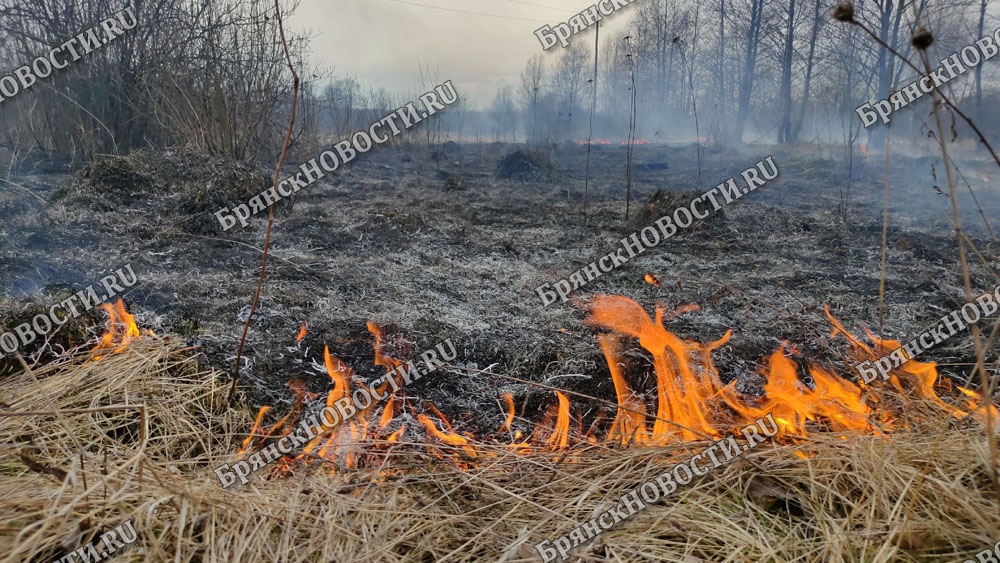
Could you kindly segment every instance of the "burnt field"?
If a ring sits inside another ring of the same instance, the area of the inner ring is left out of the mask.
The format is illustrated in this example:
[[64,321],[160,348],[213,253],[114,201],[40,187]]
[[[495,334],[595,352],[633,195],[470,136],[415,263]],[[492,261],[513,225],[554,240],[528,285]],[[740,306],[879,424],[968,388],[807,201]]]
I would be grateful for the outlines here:
[[[288,379],[301,378],[318,394],[328,389],[330,380],[321,364],[323,344],[365,378],[377,375],[367,320],[387,327],[396,356],[404,357],[450,338],[458,351],[456,363],[611,399],[613,388],[591,328],[582,324],[588,299],[595,293],[624,294],[651,311],[656,302],[672,308],[691,303],[701,307],[670,320],[666,328],[688,340],[713,341],[732,328],[732,338],[713,355],[724,381],[737,377],[752,388],[758,361],[787,340],[799,358],[851,377],[842,341],[831,341],[822,305],[856,334],[866,326],[879,333],[878,301],[882,229],[883,167],[856,158],[849,178],[847,163],[821,147],[704,149],[700,169],[696,146],[638,145],[635,151],[630,219],[625,220],[625,147],[595,145],[590,159],[589,218],[584,226],[582,207],[586,146],[562,145],[552,152],[551,165],[526,181],[497,179],[498,161],[516,147],[449,143],[447,147],[389,148],[370,153],[278,205],[267,278],[247,344],[241,386],[255,405],[289,403]],[[222,232],[212,212],[242,202],[268,185],[270,171],[189,155],[147,153],[97,164],[76,173],[35,174],[11,179],[20,186],[0,192],[2,314],[6,331],[27,315],[129,263],[140,280],[124,297],[140,325],[197,347],[211,367],[230,371],[259,270],[266,214],[255,216],[248,227]],[[941,166],[934,157],[897,156],[892,160],[883,336],[904,340],[917,335],[963,302],[948,200],[936,191],[934,175]],[[562,278],[618,247],[618,241],[772,153],[780,172],[771,182],[575,292],[570,302],[544,306],[533,288]],[[490,374],[439,372],[416,383],[409,393],[430,400],[463,425],[495,428],[504,416],[497,399],[504,390],[540,409],[554,403],[554,396]],[[973,261],[973,286],[981,292],[990,289],[998,261],[983,219],[1000,217],[1000,198],[986,161],[974,155],[960,164],[982,207],[982,216],[963,188],[964,225],[990,266]],[[957,336],[922,357],[939,362],[944,373],[964,380],[974,355],[968,338]],[[66,325],[47,349],[34,342],[26,352],[50,356],[64,346],[83,345],[102,323],[92,314],[82,326]],[[650,367],[634,342],[628,373],[636,387],[649,386]],[[309,333],[299,345],[294,339],[304,321]],[[2,365],[8,373],[20,367],[8,357]],[[647,273],[661,281],[658,288],[643,279]]]

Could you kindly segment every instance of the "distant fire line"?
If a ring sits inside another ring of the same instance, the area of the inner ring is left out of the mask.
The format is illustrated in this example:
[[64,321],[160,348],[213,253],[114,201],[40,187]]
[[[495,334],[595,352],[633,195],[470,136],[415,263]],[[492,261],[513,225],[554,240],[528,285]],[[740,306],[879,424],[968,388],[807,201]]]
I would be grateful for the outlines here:
[[[621,140],[617,141],[613,141],[609,139],[598,138],[591,141],[583,140],[577,142],[582,146],[593,145],[609,145],[616,144],[624,146],[629,144],[629,141]],[[634,145],[644,145],[651,144],[650,140],[642,139],[635,139],[630,142]]]

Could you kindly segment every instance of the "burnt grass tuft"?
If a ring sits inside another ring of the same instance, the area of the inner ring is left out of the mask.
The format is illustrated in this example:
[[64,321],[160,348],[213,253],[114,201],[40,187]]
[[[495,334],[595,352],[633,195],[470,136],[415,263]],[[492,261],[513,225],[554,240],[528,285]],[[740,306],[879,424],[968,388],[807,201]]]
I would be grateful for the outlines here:
[[[455,144],[446,146],[448,169],[461,171],[464,191],[441,189],[448,178],[423,146],[372,151],[301,192],[277,214],[266,283],[247,345],[242,385],[255,404],[289,405],[288,379],[301,378],[315,392],[326,392],[331,384],[321,365],[324,344],[366,379],[377,377],[366,321],[389,325],[389,335],[417,354],[450,337],[463,367],[490,370],[612,400],[615,393],[592,329],[582,323],[588,298],[598,292],[630,296],[651,312],[656,302],[671,308],[693,302],[701,308],[668,321],[668,328],[684,338],[708,342],[733,329],[733,338],[713,355],[725,381],[737,377],[748,394],[759,388],[758,361],[786,340],[797,347],[803,359],[851,377],[843,340],[831,342],[823,304],[860,337],[864,325],[878,332],[877,305],[881,232],[881,163],[856,164],[846,209],[847,162],[815,147],[759,147],[705,151],[699,188],[696,147],[635,146],[636,163],[671,163],[633,170],[633,217],[624,222],[624,147],[607,146],[591,153],[590,218],[584,227],[581,207],[586,146],[553,147],[549,168],[519,146]],[[142,326],[173,334],[202,350],[204,360],[228,373],[258,275],[266,213],[223,234],[214,230],[217,207],[237,205],[271,184],[265,168],[179,152],[142,153],[96,166],[75,176],[39,175],[16,179],[50,203],[7,191],[0,194],[0,225],[9,243],[0,249],[0,287],[10,288],[0,307],[0,323],[6,331],[29,316],[28,306],[49,306],[59,297],[42,288],[63,284],[78,290],[130,262],[140,281],[124,298]],[[894,156],[885,337],[904,338],[917,335],[962,301],[953,237],[945,213],[949,201],[933,191],[932,159]],[[557,281],[618,248],[618,241],[772,153],[780,171],[779,178],[585,286],[570,301],[543,307],[534,287]],[[440,371],[422,378],[407,394],[432,401],[456,422],[490,434],[502,422],[501,392],[510,391],[529,420],[556,402],[554,394],[476,371]],[[632,388],[654,395],[649,358],[633,341],[624,354]],[[957,337],[928,352],[923,358],[956,365],[973,356],[968,339]],[[962,201],[970,236],[987,250],[981,219],[970,202]],[[976,183],[987,218],[1000,216],[996,186]],[[86,319],[87,329],[63,328],[67,347],[98,333],[99,319]],[[572,397],[573,412],[591,421],[602,405]],[[517,176],[515,162],[530,162],[545,175]],[[958,157],[972,182],[981,157]],[[982,292],[993,285],[981,267],[972,278]],[[310,334],[297,346],[294,337],[304,320]],[[662,280],[659,288],[643,281],[647,272]],[[511,171],[510,179],[497,178],[500,169]],[[956,367],[944,371],[965,379]],[[297,168],[287,163],[283,177]]]
[[[42,364],[53,360],[65,351],[82,345],[92,338],[98,335],[98,328],[104,321],[105,315],[96,309],[75,318],[71,318],[63,325],[54,329],[47,335],[38,334],[34,340],[26,345],[20,345],[18,351],[31,366],[37,358]],[[52,304],[60,302],[74,294],[78,290],[64,284],[54,284],[43,289],[38,298],[25,300],[0,297],[0,308],[3,332],[13,331],[17,327],[25,323],[30,325],[37,315],[47,315]],[[5,354],[0,360],[0,377],[21,371],[22,367],[15,354]],[[70,316],[59,307],[56,314],[61,318]]]
[[[141,151],[126,157],[116,157],[90,164],[74,176],[74,180],[55,194],[56,199],[105,211],[112,211],[123,206],[153,207],[173,217],[179,228],[193,234],[208,235],[222,233],[221,226],[213,214],[222,207],[232,207],[248,200],[273,185],[273,173],[257,164],[204,155],[184,150],[173,150],[165,152]],[[290,200],[279,203],[279,208],[290,207]]]
[[532,150],[518,149],[503,157],[498,164],[496,174],[497,178],[505,180],[514,180],[524,182],[545,180],[548,176],[553,167],[550,154],[539,150]]

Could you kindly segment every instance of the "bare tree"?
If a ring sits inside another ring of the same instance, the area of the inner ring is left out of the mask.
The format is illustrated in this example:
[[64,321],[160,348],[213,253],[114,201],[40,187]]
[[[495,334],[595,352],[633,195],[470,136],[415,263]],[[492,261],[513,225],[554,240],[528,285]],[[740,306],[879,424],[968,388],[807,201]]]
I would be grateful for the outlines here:
[[812,18],[812,25],[809,40],[809,46],[808,53],[805,64],[805,75],[802,98],[797,119],[794,124],[790,135],[789,142],[793,142],[798,140],[805,120],[806,113],[810,100],[816,48],[817,41],[822,22],[826,20],[821,13],[821,0],[815,0]]
[[555,100],[558,120],[559,135],[564,139],[574,138],[577,121],[573,118],[580,113],[581,104],[586,93],[587,87],[589,60],[589,53],[584,42],[576,42],[563,51],[551,76],[551,86]]
[[[978,116],[983,116],[983,98],[982,77],[984,65],[980,64],[975,68],[975,94],[976,112]],[[993,0],[979,0],[979,13],[977,31],[977,37],[983,37],[985,32],[985,25],[988,8]]]
[[[615,33],[606,33],[606,39],[602,41],[599,70],[600,91],[598,95],[599,105],[599,111],[604,113],[610,122],[616,124],[626,123],[629,119],[631,95],[630,86],[630,61],[624,38],[627,34],[627,30],[620,30]],[[625,133],[625,129],[621,127],[623,137]]]
[[517,113],[513,99],[513,92],[511,86],[504,86],[498,90],[493,101],[489,111],[490,116],[493,123],[493,135],[496,140],[516,142],[517,140],[516,128],[517,118]]
[[[805,133],[853,145],[860,133],[853,128],[835,126],[861,104],[890,97],[897,84],[914,79],[912,68],[892,62],[878,43],[860,40],[856,30],[829,25],[831,4],[823,0],[721,0],[702,5],[670,0],[651,0],[636,5],[626,26],[615,31],[602,29],[598,70],[600,88],[597,114],[594,118],[595,136],[626,137],[631,105],[631,70],[635,73],[639,136],[696,128],[701,136],[701,121],[696,126],[695,109],[710,114],[709,134],[722,144],[742,141],[754,123],[774,124],[766,133],[784,143],[796,143]],[[995,0],[855,0],[855,16],[905,55],[912,51],[907,38],[911,5],[921,13],[921,21],[934,31],[935,49],[943,55],[957,51],[969,43],[970,36],[986,32]],[[530,61],[523,74],[519,99],[525,108],[546,108],[540,113],[529,110],[530,138],[541,124],[556,128],[560,136],[575,135],[571,115],[580,112],[581,92],[566,86],[583,85],[583,52],[562,51],[543,82],[539,57]],[[989,114],[990,67],[977,66],[975,88],[972,79],[952,81],[945,89],[958,89],[955,98],[967,96]],[[899,132],[915,132],[923,120],[909,110],[894,117],[893,127]],[[886,127],[861,128],[860,135],[883,131]],[[632,58],[622,39],[631,36]]]
[[544,61],[541,55],[533,55],[527,62],[521,74],[521,82],[519,92],[521,103],[525,110],[526,116],[525,122],[527,142],[531,144],[537,144],[541,142],[539,135],[539,127],[541,119],[540,107],[545,79]]
[[[879,0],[874,3],[877,17],[877,27],[880,39],[894,50],[898,50],[899,44],[900,28],[906,5],[906,0]],[[877,86],[875,93],[875,99],[887,99],[891,92],[894,75],[894,59],[884,45],[879,45],[876,70]],[[870,143],[878,146],[882,144],[885,138],[885,129],[880,127],[871,131]]]
[[756,77],[756,69],[764,19],[765,0],[748,0],[749,4],[746,6],[748,14],[745,33],[745,48],[743,54],[743,64],[738,85],[737,114],[734,126],[733,138],[737,143],[741,142],[746,124],[750,114],[751,99]]
[[323,89],[322,99],[329,120],[326,124],[329,130],[334,136],[341,137],[355,130],[357,125],[356,118],[361,100],[361,86],[354,77],[344,77],[329,82]]
[[716,74],[717,108],[716,112],[717,116],[717,141],[721,144],[726,144],[728,140],[727,130],[726,109],[726,82],[725,77],[726,43],[725,27],[727,19],[726,16],[726,0],[719,0],[719,14],[717,67]]
[[792,79],[795,36],[795,21],[797,0],[787,0],[786,22],[784,42],[784,48],[781,60],[781,79],[779,99],[781,106],[781,120],[778,131],[778,143],[788,143],[792,141],[791,137],[792,127],[791,119],[792,113]]

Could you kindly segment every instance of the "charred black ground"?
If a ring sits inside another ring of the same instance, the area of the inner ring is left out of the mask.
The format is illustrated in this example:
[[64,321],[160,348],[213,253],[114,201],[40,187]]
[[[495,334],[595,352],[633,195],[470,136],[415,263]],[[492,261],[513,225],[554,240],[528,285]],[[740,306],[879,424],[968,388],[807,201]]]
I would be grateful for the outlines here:
[[[551,150],[551,166],[518,176],[539,181],[498,180],[498,165],[516,146],[450,144],[446,146],[379,149],[304,190],[279,208],[263,300],[249,337],[242,383],[254,404],[288,403],[287,379],[303,378],[315,392],[326,392],[330,383],[321,366],[323,344],[364,376],[377,376],[366,320],[388,325],[401,357],[451,338],[462,364],[612,399],[614,390],[591,329],[582,324],[586,299],[595,293],[618,293],[646,306],[697,303],[702,310],[674,319],[667,327],[686,339],[714,340],[733,328],[733,338],[714,355],[724,377],[752,382],[758,361],[786,339],[797,347],[798,357],[850,375],[842,340],[831,343],[823,303],[852,330],[876,329],[883,187],[882,165],[855,160],[850,181],[847,162],[821,147],[705,149],[700,169],[696,147],[636,146],[631,218],[624,220],[624,146],[595,146],[591,157],[590,216],[584,227],[581,204],[586,146],[564,145]],[[222,233],[212,213],[221,206],[238,204],[268,185],[272,171],[191,154],[144,154],[104,162],[72,174],[34,174],[11,179],[23,187],[0,192],[0,233],[7,242],[0,250],[0,282],[5,290],[0,306],[5,331],[66,295],[131,262],[140,281],[125,299],[141,324],[199,345],[210,364],[229,371],[257,278],[266,214],[256,216],[249,227]],[[891,175],[886,337],[914,337],[963,301],[948,199],[935,190],[945,182],[939,157],[894,156]],[[618,241],[694,195],[735,175],[771,153],[781,172],[778,179],[580,290],[576,302],[543,307],[534,287],[560,279],[616,248]],[[423,378],[408,394],[431,400],[456,421],[494,430],[501,414],[497,399],[504,390],[530,402],[525,416],[554,402],[553,395],[492,376],[441,372]],[[990,220],[1000,216],[996,170],[973,152],[959,163]],[[963,184],[966,229],[992,265],[974,267],[973,285],[982,292],[994,286],[987,268],[997,269],[996,248]],[[923,356],[945,364],[944,371],[964,379],[972,354],[970,339],[958,336]],[[648,361],[632,342],[629,373],[636,388],[650,390]],[[86,333],[78,325],[64,330],[63,346],[82,343]],[[310,333],[298,347],[294,338],[303,321]],[[646,272],[662,280],[659,289],[643,281]],[[18,369],[11,361],[0,359],[3,372]]]

